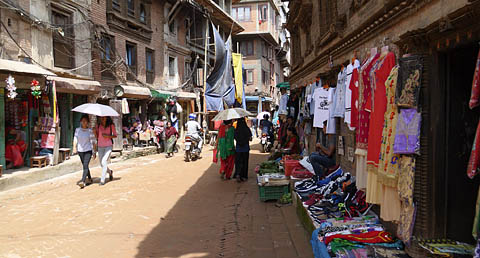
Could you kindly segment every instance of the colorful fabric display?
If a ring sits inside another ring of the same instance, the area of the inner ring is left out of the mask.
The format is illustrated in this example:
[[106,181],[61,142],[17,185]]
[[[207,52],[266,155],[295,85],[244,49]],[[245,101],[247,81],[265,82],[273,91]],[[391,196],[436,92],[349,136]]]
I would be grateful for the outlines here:
[[420,154],[420,140],[421,118],[421,114],[415,109],[401,109],[399,117],[397,123],[396,133],[394,147],[394,154]]
[[325,238],[324,241],[327,245],[334,239],[338,238],[353,241],[364,243],[388,243],[393,242],[393,239],[389,232],[383,231],[371,231],[365,233],[355,234],[341,235],[343,234],[332,235]]
[[399,61],[401,69],[399,76],[399,87],[397,87],[396,99],[396,103],[399,107],[408,108],[417,108],[419,101],[419,97],[422,79],[422,65],[423,61],[421,56],[411,56],[409,57],[401,58]]

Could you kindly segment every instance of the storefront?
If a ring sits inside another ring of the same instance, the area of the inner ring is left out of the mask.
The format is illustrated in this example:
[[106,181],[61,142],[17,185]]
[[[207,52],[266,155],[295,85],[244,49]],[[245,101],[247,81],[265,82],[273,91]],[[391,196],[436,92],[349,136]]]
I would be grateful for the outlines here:
[[101,90],[100,83],[96,81],[88,80],[83,80],[54,76],[50,76],[46,78],[51,81],[55,81],[58,105],[63,108],[59,108],[60,132],[60,136],[59,147],[72,149],[74,132],[80,125],[80,119],[82,115],[81,113],[70,111],[75,107],[89,102],[99,94]]
[[246,109],[251,113],[256,115],[264,111],[270,111],[271,109],[272,98],[268,97],[250,96],[245,96],[246,102]]
[[184,134],[184,126],[185,124],[188,120],[188,115],[191,113],[198,112],[198,111],[195,104],[199,98],[196,93],[188,92],[176,92],[175,94],[178,102],[182,108],[182,112],[178,114],[179,124],[179,132],[182,138]]
[[[152,94],[149,88],[139,86],[119,85],[114,87],[114,93],[117,98],[116,100],[110,100],[109,104],[123,116],[113,119],[117,132],[117,134],[122,137],[117,137],[114,141],[114,150],[120,151],[126,143],[123,141],[124,137],[132,139],[132,135],[136,131],[142,131],[146,125],[147,119],[147,106],[152,97]],[[133,139],[134,140],[139,136],[134,136]],[[129,142],[131,145],[132,141]]]
[[[6,85],[2,84],[0,91],[0,136],[0,165],[7,167],[19,167],[29,165],[29,158],[37,154],[44,147],[49,147],[53,150],[52,140],[47,136],[55,133],[55,125],[53,119],[42,119],[40,118],[53,117],[53,94],[51,91],[52,87],[46,85],[46,76],[54,74],[38,66],[26,63],[1,59],[0,62],[0,78],[5,78]],[[42,137],[43,134],[38,133],[36,127],[38,121],[45,121],[44,128],[48,132],[46,136]],[[38,87],[32,95],[32,86]],[[20,139],[20,142],[16,142],[15,139]],[[20,134],[20,138],[15,137]]]

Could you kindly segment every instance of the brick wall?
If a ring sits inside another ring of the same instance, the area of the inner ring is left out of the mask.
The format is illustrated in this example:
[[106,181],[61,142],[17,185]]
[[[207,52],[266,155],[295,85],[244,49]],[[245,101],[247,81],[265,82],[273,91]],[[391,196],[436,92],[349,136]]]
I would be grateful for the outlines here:
[[[145,42],[125,33],[113,30],[107,25],[106,8],[106,0],[101,0],[97,1],[92,1],[92,7],[91,18],[93,22],[105,28],[106,33],[114,37],[115,41],[115,49],[117,54],[117,58],[125,59],[126,53],[126,41],[136,44],[137,50],[137,79],[146,84],[146,66],[145,53],[146,48],[149,48],[155,51],[154,55],[155,61],[155,78],[153,86],[159,86],[163,84],[163,70],[164,58],[163,51],[164,47],[163,32],[164,29],[163,24],[164,18],[163,5],[163,1],[152,1],[150,13],[151,13],[151,29],[153,32],[150,42]],[[97,50],[93,50],[92,57],[96,60],[93,65],[93,70],[94,78],[102,83],[102,85],[112,85],[126,82],[125,66],[123,64],[117,67],[120,78],[116,80],[103,79],[101,73],[102,68],[100,60],[100,52]]]

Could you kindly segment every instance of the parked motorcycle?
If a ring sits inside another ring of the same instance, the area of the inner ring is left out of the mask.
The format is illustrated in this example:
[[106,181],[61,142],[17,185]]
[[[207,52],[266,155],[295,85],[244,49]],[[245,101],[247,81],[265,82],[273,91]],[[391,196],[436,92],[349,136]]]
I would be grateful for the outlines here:
[[[201,154],[201,150],[199,147],[199,142],[195,140],[189,135],[187,134],[185,137],[185,162],[194,161],[202,157],[199,155]],[[201,137],[203,137],[202,133],[198,135]]]
[[262,133],[261,141],[262,149],[263,152],[266,153],[270,152],[272,147],[273,147],[273,143],[270,135],[266,134],[267,133]]

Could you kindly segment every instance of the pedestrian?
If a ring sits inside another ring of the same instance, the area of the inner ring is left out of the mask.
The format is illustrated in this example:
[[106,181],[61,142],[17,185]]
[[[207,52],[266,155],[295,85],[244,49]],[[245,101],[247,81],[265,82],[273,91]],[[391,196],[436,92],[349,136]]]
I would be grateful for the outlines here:
[[98,147],[98,151],[100,162],[102,169],[102,173],[100,185],[104,185],[105,181],[106,173],[109,172],[109,180],[112,181],[113,179],[113,171],[108,168],[108,161],[110,157],[113,147],[113,139],[117,137],[115,126],[111,118],[109,117],[100,117],[100,124],[96,127],[96,132]]
[[217,158],[220,157],[221,165],[219,173],[223,179],[227,180],[231,179],[232,174],[235,163],[235,155],[234,134],[235,130],[233,126],[231,120],[225,120],[219,129],[217,145],[216,147],[217,153]]
[[80,159],[83,166],[83,172],[81,180],[76,184],[82,189],[87,185],[92,184],[92,179],[89,168],[89,164],[92,157],[95,159],[97,146],[95,139],[95,135],[93,131],[89,126],[90,121],[88,114],[83,114],[80,120],[80,127],[76,128],[74,135],[73,153],[78,153]]
[[165,130],[166,146],[166,157],[168,158],[174,155],[173,153],[175,148],[176,142],[179,136],[178,132],[175,127],[173,127],[171,122],[167,122],[167,126]]
[[237,180],[237,182],[240,182],[248,180],[249,151],[250,151],[249,143],[252,139],[252,134],[246,123],[244,118],[242,118],[237,120],[237,128],[235,129],[234,136],[236,143],[235,166],[235,177]]
[[256,137],[258,138],[258,130],[257,132],[258,124],[258,118],[255,117],[251,119],[252,125],[252,129],[254,132]]

